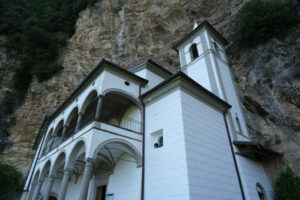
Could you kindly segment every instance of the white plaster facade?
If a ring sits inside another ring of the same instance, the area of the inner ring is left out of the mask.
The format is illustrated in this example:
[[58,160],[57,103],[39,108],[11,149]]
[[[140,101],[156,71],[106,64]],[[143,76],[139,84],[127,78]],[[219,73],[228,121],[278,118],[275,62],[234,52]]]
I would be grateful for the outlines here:
[[[109,200],[157,200],[238,199],[256,200],[273,198],[272,188],[261,165],[256,159],[243,155],[239,147],[233,144],[235,141],[250,142],[238,95],[230,72],[224,47],[227,42],[205,21],[180,42],[175,47],[179,54],[182,69],[174,75],[150,60],[145,60],[125,70],[103,59],[99,64],[61,106],[43,123],[37,141],[37,151],[29,172],[22,197],[23,200],[52,199],[68,200],[79,199],[100,200],[105,198]],[[258,194],[257,183],[265,190],[264,194]]]

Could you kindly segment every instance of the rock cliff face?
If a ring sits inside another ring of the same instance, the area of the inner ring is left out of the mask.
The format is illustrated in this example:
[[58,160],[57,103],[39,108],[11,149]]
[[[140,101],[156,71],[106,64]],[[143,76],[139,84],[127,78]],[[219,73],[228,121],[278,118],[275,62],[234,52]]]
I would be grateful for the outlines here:
[[[177,54],[171,47],[192,29],[194,21],[200,22],[206,19],[226,37],[231,20],[243,3],[243,0],[228,0],[224,1],[212,0],[173,0],[169,1],[159,0],[103,0],[81,12],[77,21],[75,34],[70,38],[66,47],[60,51],[60,60],[64,68],[61,72],[49,80],[40,83],[34,79],[31,85],[24,102],[15,112],[16,125],[10,128],[10,135],[9,139],[13,144],[0,155],[3,160],[14,162],[22,169],[27,170],[31,163],[34,153],[31,149],[36,135],[45,115],[53,112],[89,72],[94,68],[102,57],[122,66],[126,67],[146,58],[151,58],[169,70],[174,72],[179,68],[179,62]],[[289,163],[300,175],[300,129],[299,68],[300,64],[299,55],[300,49],[299,27],[294,27],[284,38],[271,40],[265,44],[256,48],[235,52],[229,48],[228,52],[231,62],[231,67],[239,89],[249,129],[252,137],[277,150],[284,152],[285,156],[279,159],[266,161],[265,166],[272,180],[285,165]],[[0,73],[6,73],[16,63],[0,45]],[[8,77],[4,76],[5,80],[1,79],[0,98],[3,98],[3,91],[9,90],[7,86]]]

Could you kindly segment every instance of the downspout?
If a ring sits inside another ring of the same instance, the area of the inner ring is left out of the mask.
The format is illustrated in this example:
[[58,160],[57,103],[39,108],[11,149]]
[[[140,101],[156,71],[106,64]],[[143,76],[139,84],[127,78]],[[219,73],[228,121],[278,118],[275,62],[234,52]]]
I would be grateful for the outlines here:
[[142,129],[143,136],[142,149],[142,178],[141,182],[142,180],[141,191],[141,200],[144,200],[144,194],[145,172],[145,105],[142,100],[141,95],[141,86],[140,89],[139,93],[140,97],[139,98],[142,105],[142,120],[143,124]]
[[242,199],[245,200],[246,200],[244,191],[242,183],[240,174],[239,169],[237,163],[235,154],[232,141],[231,136],[229,130],[227,121],[226,116],[228,110],[226,110],[223,114],[225,124],[228,138],[229,141],[232,154],[232,155],[234,162],[235,167],[238,178],[240,188],[242,196]]

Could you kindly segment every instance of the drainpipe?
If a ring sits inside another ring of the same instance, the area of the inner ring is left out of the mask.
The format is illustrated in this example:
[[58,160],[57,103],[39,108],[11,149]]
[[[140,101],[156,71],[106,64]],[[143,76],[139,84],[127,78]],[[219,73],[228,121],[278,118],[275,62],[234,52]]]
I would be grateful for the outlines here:
[[225,124],[228,138],[232,154],[232,155],[234,162],[235,167],[238,178],[240,188],[242,197],[243,200],[246,200],[244,191],[242,183],[240,174],[235,154],[232,141],[231,136],[229,130],[227,121],[226,116],[228,110],[226,110],[223,114]]
[[[142,149],[142,177],[141,194],[141,200],[144,200],[144,196],[145,190],[144,192],[145,178],[145,105],[142,100],[141,96],[139,98],[142,105],[142,120],[143,124],[142,129],[143,136]],[[140,88],[140,92],[139,90],[140,96],[141,94],[141,86]]]

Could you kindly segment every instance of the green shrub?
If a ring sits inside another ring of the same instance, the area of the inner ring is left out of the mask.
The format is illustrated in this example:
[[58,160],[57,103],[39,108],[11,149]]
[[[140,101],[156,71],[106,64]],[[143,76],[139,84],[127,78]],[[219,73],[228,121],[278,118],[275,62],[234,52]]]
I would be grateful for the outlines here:
[[11,86],[20,94],[24,94],[26,91],[33,77],[37,77],[40,82],[51,77],[63,67],[58,64],[59,49],[60,49],[66,45],[66,39],[73,35],[75,29],[75,25],[79,12],[84,9],[90,4],[94,4],[96,0],[12,0],[0,0],[0,34],[5,34],[8,38],[7,47],[15,52],[20,64],[15,68]]
[[235,45],[238,47],[250,47],[266,41],[270,38],[274,36],[282,33],[290,27],[295,24],[299,22],[299,17],[291,8],[290,3],[284,3],[279,0],[253,0],[248,2],[240,9],[238,13],[235,17],[232,24],[230,37]]
[[275,185],[275,195],[274,200],[299,200],[300,198],[300,178],[294,174],[293,170],[288,166],[287,166],[286,170],[281,172],[280,175],[277,179]]
[[0,162],[0,192],[8,192],[10,191],[21,190],[23,186],[24,182],[21,172],[14,166],[9,164],[7,164]]

